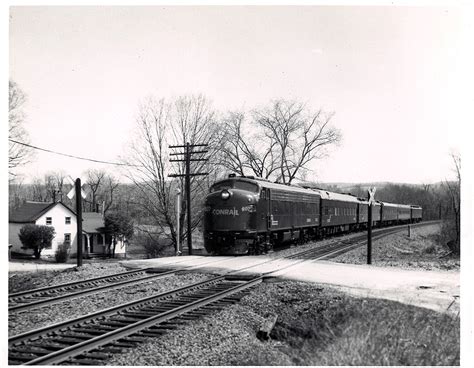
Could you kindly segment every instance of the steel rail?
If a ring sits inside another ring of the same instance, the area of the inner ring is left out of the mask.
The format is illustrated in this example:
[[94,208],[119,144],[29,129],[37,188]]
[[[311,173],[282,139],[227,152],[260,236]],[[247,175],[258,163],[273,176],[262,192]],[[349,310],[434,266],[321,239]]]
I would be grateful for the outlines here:
[[[429,225],[440,221],[431,221],[429,222],[425,222],[414,224],[406,224],[393,226],[389,227],[379,228],[372,231],[374,241],[382,238],[399,232],[404,230],[408,225],[413,227],[417,227],[425,225]],[[341,241],[348,242],[352,242],[356,241],[359,243],[351,245],[355,248],[361,246],[367,243],[367,234],[361,234],[357,235],[353,238],[345,240],[344,239]],[[314,248],[307,251],[310,253]],[[344,250],[345,248],[341,249]]]
[[23,304],[14,305],[8,308],[8,312],[18,312],[28,310],[37,307],[56,303],[58,301],[70,299],[85,295],[99,292],[105,289],[113,289],[121,287],[129,284],[140,283],[151,279],[163,277],[172,274],[176,272],[175,270],[165,272],[146,276],[140,278],[127,280],[112,284],[104,285],[93,288],[89,288],[84,290],[80,290],[75,292],[62,295],[55,296],[41,300],[38,300]]
[[[127,326],[120,327],[111,331],[53,352],[23,363],[23,365],[44,365],[61,363],[65,360],[91,350],[93,350],[120,339],[134,334],[150,327],[170,320],[186,313],[203,307],[252,287],[262,282],[264,276],[258,276],[250,280],[241,282],[240,284],[225,290],[213,292],[211,295],[202,297],[197,300],[191,300],[183,305],[177,306],[171,309],[150,317],[134,322]],[[225,280],[224,275],[213,280]],[[210,285],[210,280],[206,282]]]
[[[8,308],[8,312],[19,312],[42,306],[53,304],[57,302],[99,292],[104,290],[118,288],[130,284],[143,282],[149,279],[158,278],[170,275],[176,272],[174,269],[162,272],[136,279],[127,280],[110,284],[106,284],[102,286],[96,286],[93,288],[79,290],[74,292],[47,298],[42,295],[35,296],[34,294],[43,292],[46,293],[49,291],[66,292],[68,287],[73,287],[80,284],[87,285],[96,282],[104,281],[104,279],[112,279],[129,275],[142,273],[147,271],[152,272],[155,268],[141,268],[143,269],[134,270],[116,274],[69,283],[27,291],[16,293],[8,298],[16,296],[20,297],[43,298],[35,301],[21,303],[21,301],[9,301],[9,304],[16,303]],[[190,270],[197,267],[192,266],[183,268],[183,270]],[[214,260],[203,264],[218,262]]]
[[82,284],[88,283],[92,283],[100,281],[106,281],[106,279],[114,278],[118,277],[125,276],[135,273],[145,272],[148,268],[143,268],[141,269],[133,270],[120,273],[103,276],[82,280],[60,284],[43,287],[34,289],[26,290],[19,292],[9,294],[9,299],[15,298],[29,294],[44,292],[58,289],[67,288]]
[[[334,241],[328,244],[319,247],[307,249],[297,253],[282,258],[286,258],[291,259],[313,254],[317,255],[321,252],[337,250],[338,251],[346,249],[346,247],[357,247],[363,245],[366,241],[366,235],[358,235],[350,239],[334,239]],[[378,235],[378,239],[382,237],[387,236],[400,231],[400,229],[382,229],[374,235]]]
[[[341,254],[345,253],[349,251],[357,248],[366,244],[368,240],[364,240],[358,241],[358,242],[354,244],[350,244],[345,247],[341,249],[337,249],[332,252],[329,253],[320,258],[321,260],[327,258],[332,258]],[[395,230],[393,231],[388,231],[381,234],[377,234],[373,236],[372,240],[378,240],[390,235],[394,234],[400,231],[401,230]]]
[[207,284],[211,284],[223,280],[226,276],[219,276],[214,278],[195,283],[190,285],[137,300],[122,304],[96,312],[95,312],[76,318],[40,328],[10,337],[8,341],[9,346],[25,340],[28,340],[51,332],[56,331],[84,322],[93,320],[102,317],[106,317],[115,313],[121,310],[140,306],[140,305],[149,303],[161,299],[165,299],[179,294],[188,291],[201,288]]

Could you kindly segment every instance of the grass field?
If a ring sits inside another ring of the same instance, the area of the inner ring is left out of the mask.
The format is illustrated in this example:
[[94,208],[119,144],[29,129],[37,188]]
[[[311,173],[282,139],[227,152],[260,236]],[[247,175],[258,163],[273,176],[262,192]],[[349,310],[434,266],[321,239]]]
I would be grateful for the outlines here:
[[[275,303],[276,307],[273,312],[278,314],[279,319],[271,335],[272,339],[284,343],[283,353],[296,365],[459,365],[460,327],[459,317],[439,313],[426,309],[384,300],[355,298],[336,293],[332,295],[322,290],[319,298],[305,297],[298,292],[299,301],[295,297],[285,298],[273,293],[271,287],[265,297]],[[248,365],[275,365],[277,362],[266,359],[269,355],[263,354],[247,361]],[[288,291],[296,286],[288,284],[278,289]]]

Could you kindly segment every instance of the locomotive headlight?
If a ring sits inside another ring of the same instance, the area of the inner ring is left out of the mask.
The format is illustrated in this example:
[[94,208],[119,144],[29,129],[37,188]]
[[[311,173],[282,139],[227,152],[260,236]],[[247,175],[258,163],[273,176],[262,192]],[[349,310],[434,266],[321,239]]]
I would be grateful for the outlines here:
[[227,190],[223,190],[221,193],[221,198],[224,200],[226,200],[230,198],[230,194]]

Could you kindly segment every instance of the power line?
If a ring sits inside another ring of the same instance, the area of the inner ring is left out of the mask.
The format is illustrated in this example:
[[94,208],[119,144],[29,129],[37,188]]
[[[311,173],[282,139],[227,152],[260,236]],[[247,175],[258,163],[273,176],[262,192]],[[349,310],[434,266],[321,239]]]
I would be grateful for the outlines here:
[[9,138],[9,141],[25,146],[31,148],[42,151],[55,154],[73,158],[88,161],[112,165],[123,166],[128,166],[137,167],[141,165],[134,165],[122,163],[117,163],[86,158],[73,155],[67,154],[46,149],[35,146],[22,142],[17,141],[13,139]]

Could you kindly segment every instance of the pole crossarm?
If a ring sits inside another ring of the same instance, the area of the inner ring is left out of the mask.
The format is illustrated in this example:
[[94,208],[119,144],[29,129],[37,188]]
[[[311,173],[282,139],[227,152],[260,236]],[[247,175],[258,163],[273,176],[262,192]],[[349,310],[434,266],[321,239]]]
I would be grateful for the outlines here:
[[[202,150],[200,151],[194,151],[190,152],[191,154],[206,153],[209,151],[207,150]],[[181,152],[177,153],[170,153],[170,156],[184,155],[188,154],[185,152]]]
[[207,144],[191,144],[187,145],[170,145],[169,148],[178,148],[195,147],[206,147],[209,145]]
[[[209,174],[210,173],[193,173],[189,174],[189,176],[205,176]],[[186,177],[186,174],[169,174],[168,177]]]
[[196,161],[208,161],[208,159],[188,159],[190,160],[182,159],[170,159],[170,162],[179,162]]

